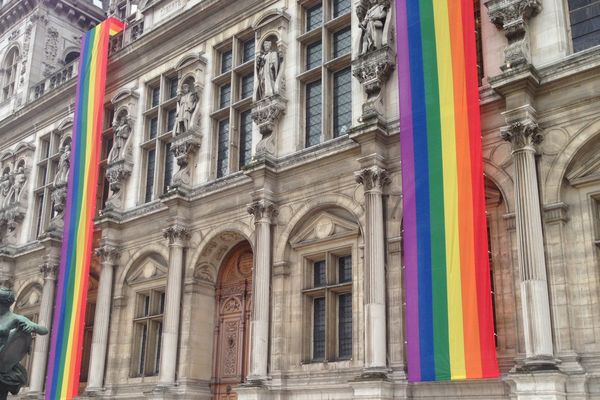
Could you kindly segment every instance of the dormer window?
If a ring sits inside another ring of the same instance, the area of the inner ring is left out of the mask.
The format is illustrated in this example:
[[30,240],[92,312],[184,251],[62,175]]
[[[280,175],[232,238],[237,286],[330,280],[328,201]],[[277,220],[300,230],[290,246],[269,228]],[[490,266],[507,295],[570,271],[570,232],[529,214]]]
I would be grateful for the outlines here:
[[3,100],[10,98],[14,94],[17,71],[19,59],[19,51],[17,47],[13,47],[7,54],[3,64],[3,70],[4,74],[3,83],[3,91],[2,89]]

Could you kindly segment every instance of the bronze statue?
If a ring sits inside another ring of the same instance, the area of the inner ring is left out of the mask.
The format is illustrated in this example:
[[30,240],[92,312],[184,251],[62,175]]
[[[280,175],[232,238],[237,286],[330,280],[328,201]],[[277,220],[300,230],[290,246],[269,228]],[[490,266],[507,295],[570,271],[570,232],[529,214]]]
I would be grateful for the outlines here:
[[31,340],[31,334],[36,333],[42,335],[48,334],[48,329],[32,322],[26,317],[12,313],[9,309],[15,301],[15,294],[9,289],[1,287],[0,290],[0,400],[6,400],[9,392],[15,396],[19,392],[21,387],[26,384],[28,379],[26,370],[19,362],[26,354],[30,350]]

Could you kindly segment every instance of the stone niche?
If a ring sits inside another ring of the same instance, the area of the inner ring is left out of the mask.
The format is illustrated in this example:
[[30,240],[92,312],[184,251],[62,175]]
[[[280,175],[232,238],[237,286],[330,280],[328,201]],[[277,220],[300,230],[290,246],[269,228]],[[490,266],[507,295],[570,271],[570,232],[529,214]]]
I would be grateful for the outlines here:
[[173,176],[169,191],[189,192],[193,181],[193,171],[195,156],[202,143],[202,135],[200,126],[201,112],[200,100],[203,92],[205,81],[205,76],[207,61],[201,53],[191,53],[182,57],[175,67],[178,79],[176,118],[171,147],[171,151],[176,161],[178,168]]
[[8,150],[0,155],[0,246],[11,245],[16,245],[22,229],[22,222],[25,216],[27,207],[28,193],[27,189],[33,163],[33,157],[35,146],[29,143],[22,142],[15,147],[14,150]]
[[255,158],[259,159],[275,155],[277,128],[278,122],[284,113],[287,105],[285,72],[286,65],[287,41],[290,17],[283,9],[275,9],[266,12],[258,18],[254,25],[256,49],[255,68],[255,85],[253,98],[252,117],[262,137],[256,147]]

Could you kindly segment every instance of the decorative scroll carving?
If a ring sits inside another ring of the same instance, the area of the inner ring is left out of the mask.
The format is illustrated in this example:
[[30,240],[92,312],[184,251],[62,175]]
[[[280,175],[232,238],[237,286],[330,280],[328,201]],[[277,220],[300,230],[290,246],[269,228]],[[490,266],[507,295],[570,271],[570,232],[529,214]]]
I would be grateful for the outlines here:
[[384,116],[383,103],[383,89],[395,67],[395,56],[393,50],[388,45],[361,55],[352,62],[352,70],[353,76],[357,78],[362,85],[367,95],[367,99],[362,108],[363,112],[359,120],[360,121],[376,116]]
[[173,176],[171,187],[176,187],[180,186],[187,187],[192,184],[192,173],[190,165],[192,160],[192,157],[200,147],[202,138],[194,128],[193,130],[186,131],[186,133],[176,137],[175,141],[171,144],[171,151],[176,160],[179,169]]
[[120,250],[116,247],[111,245],[105,244],[95,249],[94,252],[95,255],[100,258],[101,264],[106,265],[111,265],[111,266],[116,264],[120,256]]
[[365,191],[376,190],[381,191],[385,185],[390,184],[390,179],[389,174],[386,170],[381,168],[377,166],[374,166],[369,168],[365,168],[355,173],[356,182],[364,186]]
[[262,137],[257,145],[256,152],[256,157],[268,155],[273,155],[275,151],[275,147],[274,138],[272,134],[275,128],[276,123],[285,112],[287,100],[279,94],[277,94],[270,97],[257,101],[253,107],[251,117],[258,127]]
[[51,262],[45,262],[44,264],[40,265],[39,270],[42,275],[44,279],[52,279],[52,280],[56,279],[56,273],[58,269],[58,264]]
[[508,44],[504,51],[505,55],[505,64],[500,67],[503,71],[530,63],[530,56],[528,24],[528,20],[542,11],[542,5],[540,0],[489,0],[485,4],[488,9],[488,14],[492,22],[499,29],[503,30],[508,42]]
[[274,218],[278,216],[278,211],[274,203],[268,200],[263,199],[255,202],[247,206],[247,211],[254,216],[256,224],[262,222],[267,223],[271,223]]
[[512,144],[513,151],[521,150],[527,148],[532,148],[543,141],[543,134],[537,123],[531,120],[514,122],[501,130],[502,138]]
[[163,236],[169,240],[169,244],[178,244],[182,245],[189,239],[190,235],[188,228],[181,225],[173,225],[163,230]]

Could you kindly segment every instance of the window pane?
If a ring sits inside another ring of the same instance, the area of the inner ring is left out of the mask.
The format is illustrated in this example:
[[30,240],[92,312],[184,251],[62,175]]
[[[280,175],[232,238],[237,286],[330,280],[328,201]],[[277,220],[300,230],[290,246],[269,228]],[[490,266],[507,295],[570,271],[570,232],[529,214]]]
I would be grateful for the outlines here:
[[163,193],[166,193],[172,181],[173,160],[173,156],[171,153],[171,143],[165,144],[164,174],[163,189]]
[[251,39],[243,43],[243,55],[242,59],[244,63],[251,60],[254,59],[255,55],[255,39]]
[[338,278],[340,283],[352,282],[352,260],[351,256],[338,257]]
[[159,371],[161,354],[162,336],[162,321],[156,321],[154,324],[154,328],[155,352],[153,373],[158,375]]
[[169,80],[169,90],[170,98],[173,98],[177,96],[178,80],[178,79],[179,78],[175,77]]
[[350,0],[333,0],[333,9],[334,17],[338,17],[339,16],[347,13],[350,12],[351,7],[351,3]]
[[150,120],[149,129],[149,138],[152,139],[156,138],[158,131],[158,121],[157,117],[155,117]]
[[141,330],[139,340],[139,352],[138,375],[143,377],[145,370],[146,353],[147,337],[147,325],[144,323],[143,325],[139,325]]
[[252,96],[253,92],[254,78],[254,74],[250,74],[243,77],[242,76],[241,87],[241,99],[244,99]]
[[352,355],[352,294],[350,293],[338,295],[338,358],[350,358]]
[[321,360],[325,359],[325,298],[315,298],[313,302],[313,360]]
[[176,110],[174,109],[170,110],[168,110],[167,115],[167,132],[168,132],[172,131],[175,125],[176,117]]
[[148,151],[147,162],[146,181],[145,196],[144,198],[145,202],[151,201],[153,196],[154,175],[155,167],[155,150],[153,149]]
[[226,84],[222,86],[221,86],[220,90],[219,101],[219,109],[229,106],[231,98],[231,86],[230,84]]
[[326,281],[326,265],[325,261],[318,261],[313,263],[313,286],[316,288],[325,286],[327,282]]
[[158,105],[160,101],[160,88],[158,87],[154,88],[152,88],[151,102],[151,106],[154,107]]
[[351,76],[351,70],[349,67],[334,74],[334,97],[333,114],[334,136],[335,137],[346,134],[352,123],[352,109]]
[[320,65],[321,65],[322,55],[322,46],[321,42],[316,42],[307,46],[306,55],[306,70],[310,70]]
[[219,122],[218,131],[218,141],[217,164],[217,178],[227,175],[228,171],[228,167],[229,147],[228,149],[229,141],[229,120],[227,119]]
[[251,159],[252,155],[252,124],[251,111],[249,110],[242,113],[240,117],[240,153],[239,164],[241,168],[249,163]]
[[43,222],[43,193],[42,193],[38,195],[37,196],[37,221],[36,230],[37,236],[41,235],[45,229]]
[[600,45],[600,0],[569,0],[570,21],[571,25],[571,32],[573,40],[573,47],[575,52]]
[[308,147],[320,143],[321,129],[322,104],[321,93],[321,81],[316,81],[306,85],[306,147]]
[[320,4],[306,10],[306,14],[307,22],[306,30],[309,31],[318,27],[321,26],[323,20],[322,13],[322,5]]
[[334,41],[333,46],[334,58],[336,58],[346,54],[350,53],[351,49],[351,27],[346,28],[334,33],[333,37]]
[[223,52],[221,56],[221,73],[224,73],[230,71],[232,67],[232,52],[230,49],[229,51]]

